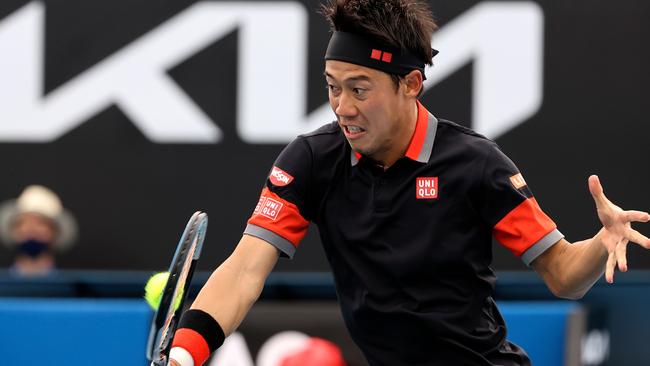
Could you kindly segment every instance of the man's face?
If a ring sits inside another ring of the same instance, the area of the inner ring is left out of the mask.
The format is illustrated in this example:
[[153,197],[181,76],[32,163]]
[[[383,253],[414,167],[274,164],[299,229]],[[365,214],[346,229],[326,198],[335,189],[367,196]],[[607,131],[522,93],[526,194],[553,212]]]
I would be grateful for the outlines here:
[[327,60],[325,67],[325,75],[329,93],[329,101],[341,128],[353,150],[381,162],[397,147],[399,148],[409,128],[410,108],[413,102],[397,89],[389,74],[377,70],[341,61]]
[[42,242],[51,243],[53,242],[56,236],[56,230],[53,222],[49,219],[41,215],[30,213],[23,213],[17,217],[13,227],[13,238],[18,242],[29,240],[37,240]]

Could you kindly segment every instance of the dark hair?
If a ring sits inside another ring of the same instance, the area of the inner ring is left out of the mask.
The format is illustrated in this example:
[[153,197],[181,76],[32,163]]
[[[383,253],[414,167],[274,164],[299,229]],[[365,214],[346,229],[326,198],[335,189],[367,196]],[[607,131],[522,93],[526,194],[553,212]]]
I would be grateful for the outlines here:
[[[329,22],[332,31],[340,31],[360,35],[408,51],[422,60],[425,64],[432,65],[432,56],[431,41],[433,32],[438,28],[428,5],[422,1],[414,0],[329,0],[329,2],[321,5],[321,12]],[[403,75],[391,75],[394,81],[398,84]]]

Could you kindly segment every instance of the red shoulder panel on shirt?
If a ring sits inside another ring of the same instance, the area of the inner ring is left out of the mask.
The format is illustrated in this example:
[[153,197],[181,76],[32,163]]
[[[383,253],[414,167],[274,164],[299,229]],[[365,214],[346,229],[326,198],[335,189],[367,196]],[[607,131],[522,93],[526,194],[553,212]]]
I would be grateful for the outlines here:
[[267,229],[291,242],[296,247],[305,235],[308,228],[309,222],[302,217],[297,206],[289,201],[285,200],[265,187],[262,191],[260,198],[253,214],[247,223]]
[[556,224],[543,212],[535,199],[531,197],[525,200],[497,223],[493,229],[493,234],[495,238],[517,256],[521,256],[528,249],[556,228]]

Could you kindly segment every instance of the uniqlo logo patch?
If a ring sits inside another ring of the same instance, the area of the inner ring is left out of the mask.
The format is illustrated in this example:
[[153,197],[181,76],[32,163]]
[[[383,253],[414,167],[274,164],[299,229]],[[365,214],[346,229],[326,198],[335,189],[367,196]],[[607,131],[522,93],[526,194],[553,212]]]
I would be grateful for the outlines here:
[[416,199],[437,199],[439,191],[438,177],[417,177],[416,180]]
[[524,179],[521,173],[515,175],[510,177],[510,180],[515,189],[520,189],[526,186],[527,184]]
[[283,207],[283,203],[280,202],[271,198],[265,197],[261,197],[255,210],[255,214],[261,215],[275,221],[278,217]]
[[285,186],[289,184],[293,180],[292,176],[281,169],[277,167],[274,166],[269,177],[271,183],[275,185],[276,186]]

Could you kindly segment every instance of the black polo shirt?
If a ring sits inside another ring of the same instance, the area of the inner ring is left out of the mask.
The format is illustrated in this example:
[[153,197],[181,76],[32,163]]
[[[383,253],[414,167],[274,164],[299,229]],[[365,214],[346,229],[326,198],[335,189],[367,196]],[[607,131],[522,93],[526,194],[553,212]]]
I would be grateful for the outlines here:
[[275,162],[245,233],[258,237],[277,247],[285,256],[292,257],[310,222],[317,224],[325,251],[333,272],[343,316],[351,335],[372,365],[529,365],[529,360],[522,350],[506,340],[505,324],[492,298],[496,277],[491,267],[493,237],[527,264],[563,237],[554,224],[542,211],[515,165],[500,150],[494,142],[468,129],[451,122],[437,119],[418,103],[418,121],[406,155],[385,171],[370,160],[353,152],[336,122],[297,138],[284,149]]

